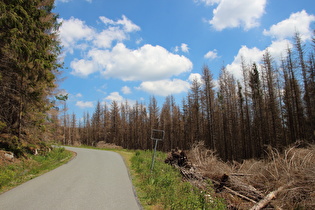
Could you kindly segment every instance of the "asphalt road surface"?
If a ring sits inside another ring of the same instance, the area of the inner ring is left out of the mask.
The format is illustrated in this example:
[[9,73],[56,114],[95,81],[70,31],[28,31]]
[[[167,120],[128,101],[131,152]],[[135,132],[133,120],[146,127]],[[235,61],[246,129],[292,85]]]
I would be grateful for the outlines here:
[[7,210],[96,210],[100,209],[105,210],[126,210],[141,209],[135,196],[129,175],[123,160],[119,154],[113,152],[107,151],[67,147],[67,149],[74,151],[78,154],[74,159],[58,168],[25,183],[7,192],[0,195],[0,209]]

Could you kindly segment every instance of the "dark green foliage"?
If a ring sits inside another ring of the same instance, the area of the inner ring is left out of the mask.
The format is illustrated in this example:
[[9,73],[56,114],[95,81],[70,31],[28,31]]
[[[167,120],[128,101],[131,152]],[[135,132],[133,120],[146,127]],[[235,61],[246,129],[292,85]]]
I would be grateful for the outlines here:
[[[8,141],[15,135],[21,143],[24,141],[31,141],[35,142],[39,140],[44,129],[45,115],[46,111],[53,106],[48,99],[55,87],[56,75],[57,70],[60,66],[57,59],[60,49],[56,31],[58,29],[57,16],[52,13],[54,0],[4,0],[0,2],[0,71],[1,78],[0,89],[0,102],[1,106],[0,115],[0,120],[1,124],[5,124],[5,128],[1,128],[1,134],[5,133],[9,135]],[[5,135],[2,135],[0,139],[5,140]]]

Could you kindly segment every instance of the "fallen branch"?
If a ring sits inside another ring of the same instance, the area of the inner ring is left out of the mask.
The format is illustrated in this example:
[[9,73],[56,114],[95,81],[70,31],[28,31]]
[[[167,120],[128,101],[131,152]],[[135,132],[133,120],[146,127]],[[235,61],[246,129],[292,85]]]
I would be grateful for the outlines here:
[[264,199],[260,200],[257,204],[253,206],[250,210],[259,210],[263,208],[271,202],[271,200],[275,198],[277,194],[283,190],[288,187],[293,183],[291,182],[287,184],[278,188],[278,189],[269,193]]
[[[226,186],[222,186],[222,188],[226,189],[226,190],[235,195],[238,196],[243,199],[251,202],[255,204],[258,203],[252,199],[245,196],[231,189]],[[214,180],[210,179],[214,184],[219,185],[220,185],[220,183]]]

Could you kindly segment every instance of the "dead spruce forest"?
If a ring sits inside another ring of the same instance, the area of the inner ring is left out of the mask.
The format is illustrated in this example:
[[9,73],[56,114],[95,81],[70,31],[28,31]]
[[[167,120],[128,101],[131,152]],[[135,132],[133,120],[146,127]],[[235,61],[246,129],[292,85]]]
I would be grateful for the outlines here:
[[176,104],[173,96],[166,97],[164,102],[160,107],[153,95],[148,103],[138,103],[131,105],[126,102],[119,103],[114,101],[110,104],[104,104],[98,103],[93,113],[85,113],[82,121],[78,121],[75,114],[67,114],[66,105],[59,115],[51,115],[54,133],[60,143],[67,144],[77,144],[96,145],[100,140],[130,149],[152,149],[154,143],[150,140],[152,128],[166,131],[164,141],[159,143],[158,150],[169,151],[174,148],[189,149],[196,142],[203,141],[208,149],[216,151],[219,157],[225,160],[236,160],[265,157],[267,145],[280,149],[297,141],[313,143],[315,135],[315,49],[314,45],[307,46],[302,44],[298,32],[294,38],[295,44],[293,49],[287,49],[281,62],[277,63],[267,50],[260,63],[248,63],[245,57],[240,67],[243,73],[243,79],[237,80],[223,66],[216,84],[209,67],[205,65],[202,71],[202,83],[194,81],[189,92],[180,105]]
[[163,104],[159,104],[153,95],[148,103],[138,102],[132,105],[127,102],[113,102],[109,104],[98,103],[93,113],[85,113],[82,121],[78,120],[75,114],[67,111],[67,95],[58,95],[58,82],[62,74],[59,70],[62,66],[58,59],[61,49],[56,31],[60,25],[57,21],[57,15],[52,13],[54,1],[30,1],[0,1],[1,19],[0,46],[0,147],[20,155],[43,142],[56,142],[72,145],[78,144],[95,145],[101,141],[131,149],[152,149],[153,143],[150,139],[152,129],[165,130],[165,138],[158,146],[158,150],[169,151],[174,148],[189,149],[196,142],[204,142],[207,149],[214,150],[222,160],[238,160],[265,157],[266,148],[270,146],[279,150],[297,141],[315,143],[315,36],[311,43],[303,43],[298,32],[292,39],[295,45],[285,51],[282,58],[273,58],[267,49],[260,63],[252,63],[244,57],[240,68],[243,74],[241,79],[236,79],[223,65],[219,78],[212,78],[211,67],[205,66],[201,70],[202,82],[194,81],[187,95],[179,105],[172,96],[166,97]]

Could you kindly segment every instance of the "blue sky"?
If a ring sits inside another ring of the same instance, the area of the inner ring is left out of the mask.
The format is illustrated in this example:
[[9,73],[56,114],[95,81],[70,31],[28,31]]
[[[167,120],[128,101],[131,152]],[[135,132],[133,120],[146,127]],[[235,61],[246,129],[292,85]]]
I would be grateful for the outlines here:
[[93,112],[97,101],[110,104],[114,100],[121,102],[126,100],[132,105],[136,101],[148,104],[150,96],[155,95],[161,107],[166,96],[172,94],[176,99],[178,103],[186,96],[193,78],[200,78],[203,65],[208,65],[216,80],[223,64],[237,79],[241,79],[240,66],[240,59],[243,55],[248,63],[259,62],[266,48],[277,60],[288,46],[292,46],[291,38],[295,31],[299,31],[304,42],[310,41],[315,25],[315,0],[165,0],[56,0],[56,7],[54,11],[59,14],[59,21],[63,23],[59,30],[60,40],[63,46],[63,52],[60,59],[64,61],[64,67],[62,77],[66,79],[59,84],[61,92],[69,94],[68,106],[70,114],[74,112],[80,117],[83,112]]

